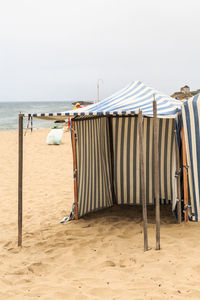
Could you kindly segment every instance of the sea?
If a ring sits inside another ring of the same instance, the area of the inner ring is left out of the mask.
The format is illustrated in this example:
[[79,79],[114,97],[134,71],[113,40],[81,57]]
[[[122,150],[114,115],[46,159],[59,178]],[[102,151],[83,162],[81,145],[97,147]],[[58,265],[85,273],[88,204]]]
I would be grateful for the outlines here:
[[[0,130],[17,130],[18,128],[18,114],[21,113],[42,113],[61,112],[69,110],[71,110],[74,106],[71,102],[63,101],[56,101],[52,102],[44,101],[39,102],[39,101],[32,102],[28,101],[11,102],[7,102],[0,102]],[[51,121],[41,120],[33,118],[33,128],[36,129],[49,128],[53,127],[55,121]],[[27,118],[24,118],[24,128],[26,128],[28,122]]]

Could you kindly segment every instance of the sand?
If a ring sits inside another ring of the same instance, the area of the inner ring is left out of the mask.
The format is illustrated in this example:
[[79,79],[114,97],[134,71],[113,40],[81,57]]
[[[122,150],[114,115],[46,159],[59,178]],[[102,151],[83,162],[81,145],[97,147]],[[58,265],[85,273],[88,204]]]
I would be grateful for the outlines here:
[[142,217],[141,207],[116,207],[88,215],[82,219],[64,224],[58,223],[61,219],[69,214],[73,200],[72,157],[69,133],[64,133],[62,146],[48,146],[45,142],[48,130],[38,130],[24,137],[24,204],[23,227],[23,248],[17,248],[17,132],[0,132],[0,220],[0,300],[13,299],[17,300],[28,299],[56,300],[69,299],[154,299],[200,299],[200,244],[199,240],[200,232],[200,224],[193,223],[177,225],[169,206],[162,207],[161,214],[161,251],[155,251],[155,229],[154,212],[153,208],[148,208],[149,218],[148,230],[150,251],[143,253]]

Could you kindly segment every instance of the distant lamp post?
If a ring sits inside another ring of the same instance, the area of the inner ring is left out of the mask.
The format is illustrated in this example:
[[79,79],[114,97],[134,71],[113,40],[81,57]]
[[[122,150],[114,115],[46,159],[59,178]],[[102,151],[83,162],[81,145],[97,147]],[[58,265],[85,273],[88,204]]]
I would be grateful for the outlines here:
[[104,83],[102,79],[98,79],[97,84],[97,102],[101,101],[100,100],[100,96],[99,87],[100,80],[103,84]]

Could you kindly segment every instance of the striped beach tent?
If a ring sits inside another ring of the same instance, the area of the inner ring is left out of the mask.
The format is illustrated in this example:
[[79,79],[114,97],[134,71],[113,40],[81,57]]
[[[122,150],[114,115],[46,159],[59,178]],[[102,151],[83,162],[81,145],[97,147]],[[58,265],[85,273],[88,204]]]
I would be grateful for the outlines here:
[[127,115],[133,115],[138,114],[139,110],[142,110],[144,116],[153,117],[152,101],[155,99],[157,102],[157,111],[159,118],[176,118],[177,114],[181,109],[181,102],[171,97],[161,93],[156,90],[145,85],[139,81],[135,81],[130,84],[123,89],[113,94],[100,102],[96,103],[80,109],[62,112],[39,113],[25,114],[25,117],[33,117],[47,120],[60,120],[68,118],[66,117],[85,116],[90,116]]
[[182,115],[183,121],[186,150],[187,157],[188,173],[189,188],[192,213],[196,221],[200,221],[200,94],[198,94],[186,101],[184,103],[182,107]]
[[155,200],[153,166],[154,166],[153,131],[153,100],[157,101],[157,113],[159,120],[159,164],[160,182],[159,186],[160,202],[162,204],[172,203],[175,208],[177,198],[176,193],[176,188],[177,184],[175,175],[176,169],[176,162],[178,149],[176,132],[178,116],[181,112],[181,102],[161,93],[154,89],[147,86],[139,81],[135,81],[116,93],[99,102],[80,109],[58,113],[38,114],[28,114],[27,117],[33,117],[47,119],[65,119],[72,116],[73,129],[76,135],[76,153],[77,165],[75,169],[77,178],[78,215],[80,217],[90,212],[111,206],[115,203],[120,205],[125,204],[130,205],[141,204],[141,179],[139,163],[140,159],[138,124],[138,114],[141,109],[143,116],[144,161],[145,169],[145,188],[147,204],[154,204]]

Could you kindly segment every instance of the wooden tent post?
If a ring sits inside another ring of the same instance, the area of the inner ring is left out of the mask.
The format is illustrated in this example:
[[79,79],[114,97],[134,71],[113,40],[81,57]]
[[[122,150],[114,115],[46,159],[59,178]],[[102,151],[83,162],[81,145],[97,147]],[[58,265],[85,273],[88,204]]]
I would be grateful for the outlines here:
[[160,250],[160,208],[159,189],[159,170],[158,151],[158,128],[157,109],[157,103],[154,99],[153,104],[153,118],[154,116],[153,123],[153,132],[154,152],[154,186],[155,192],[156,210],[156,250]]
[[19,125],[18,148],[18,246],[22,246],[22,213],[23,209],[22,200],[22,196],[23,178],[23,114],[19,114]]
[[141,186],[141,195],[142,199],[143,215],[144,236],[144,251],[147,251],[148,249],[148,242],[147,223],[147,213],[146,198],[145,187],[144,168],[144,155],[143,136],[143,122],[142,111],[139,111],[138,119],[139,133],[139,140],[140,158],[140,168]]
[[31,115],[31,133],[33,130],[33,117]]
[[74,187],[74,203],[75,205],[74,210],[75,220],[78,220],[78,201],[77,184],[77,160],[76,145],[76,141],[75,126],[75,122],[76,121],[72,120],[72,142],[73,160],[73,169]]
[[188,222],[188,182],[187,165],[186,148],[185,144],[184,127],[182,127],[182,146],[183,164],[183,175],[184,193],[184,221],[187,222]]
[[175,136],[176,144],[176,169],[177,185],[177,213],[178,223],[179,225],[182,221],[182,217],[181,200],[181,196],[180,179],[180,162],[179,151],[178,146],[177,139]]

